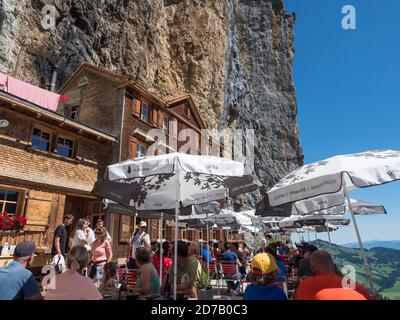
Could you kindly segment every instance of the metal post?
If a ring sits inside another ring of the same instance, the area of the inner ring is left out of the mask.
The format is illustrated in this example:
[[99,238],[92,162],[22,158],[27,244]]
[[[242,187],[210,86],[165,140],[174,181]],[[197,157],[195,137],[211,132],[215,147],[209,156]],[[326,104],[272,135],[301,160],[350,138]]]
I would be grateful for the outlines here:
[[367,260],[364,249],[360,234],[351,203],[347,190],[346,186],[345,185],[343,186],[344,190],[344,194],[345,194],[349,210],[351,214],[354,226],[359,244],[360,248],[360,252],[364,262],[365,271],[369,282],[371,293],[373,295],[375,295],[375,290],[373,281],[370,267]]
[[329,226],[327,222],[326,225],[327,229],[329,244],[332,257],[333,259],[333,253],[331,239],[330,235]]
[[176,194],[175,215],[175,237],[174,264],[174,290],[173,294],[174,296],[174,300],[177,300],[177,259],[178,237],[178,218],[180,199],[180,165],[178,161],[176,161],[176,168],[177,168],[175,173],[176,175]]
[[163,241],[162,237],[163,219],[163,212],[161,212],[160,227],[159,233],[160,243],[160,277],[160,288],[162,285],[162,273],[163,255],[163,250],[162,245]]

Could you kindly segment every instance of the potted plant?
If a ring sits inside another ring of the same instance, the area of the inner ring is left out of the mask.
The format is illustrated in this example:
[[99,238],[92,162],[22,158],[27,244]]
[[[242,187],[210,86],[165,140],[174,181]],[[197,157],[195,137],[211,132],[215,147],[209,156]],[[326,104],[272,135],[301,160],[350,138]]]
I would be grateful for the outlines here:
[[199,278],[196,283],[197,292],[198,300],[213,300],[213,292],[211,284],[211,279],[210,272],[205,270],[202,270],[202,271]]

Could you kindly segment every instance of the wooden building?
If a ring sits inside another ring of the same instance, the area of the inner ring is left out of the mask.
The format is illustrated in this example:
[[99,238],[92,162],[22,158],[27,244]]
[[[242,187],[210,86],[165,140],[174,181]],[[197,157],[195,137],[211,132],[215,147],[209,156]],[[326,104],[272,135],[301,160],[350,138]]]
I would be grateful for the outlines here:
[[111,161],[110,157],[113,146],[117,141],[116,137],[72,120],[67,117],[29,102],[4,91],[0,91],[0,119],[8,120],[9,124],[6,128],[0,128],[0,212],[7,211],[10,216],[23,215],[27,220],[27,224],[22,231],[0,231],[0,243],[7,242],[12,245],[24,240],[34,241],[39,248],[46,252],[50,251],[55,227],[60,224],[65,211],[78,215],[82,213],[101,214],[101,200],[97,199],[91,192],[95,183],[103,173],[106,165]]
[[[85,124],[119,138],[118,143],[113,145],[110,164],[125,160],[143,156],[154,141],[148,133],[153,129],[161,129],[166,135],[165,147],[164,152],[172,152],[181,151],[181,147],[185,142],[178,141],[179,134],[184,129],[192,129],[195,136],[190,138],[195,142],[196,153],[200,155],[201,147],[201,130],[206,127],[190,95],[186,95],[164,100],[146,89],[138,82],[128,77],[119,75],[93,65],[84,63],[66,82],[58,92],[69,97],[68,104],[62,106],[58,112],[70,115],[80,123]],[[138,222],[135,218],[118,214],[106,213],[105,217],[106,225],[113,239],[113,250],[116,256],[126,256],[129,236]],[[157,219],[147,219],[149,237],[154,241],[159,238],[160,227],[164,239],[173,239],[174,229],[164,223],[161,228]],[[201,238],[205,238],[205,231],[186,231],[182,227],[179,231],[179,238],[196,241]],[[220,240],[225,240],[225,232],[215,230],[213,238]],[[223,150],[218,140],[212,142],[218,147],[215,155],[220,156]],[[209,137],[206,137],[209,155],[213,150],[208,141]]]

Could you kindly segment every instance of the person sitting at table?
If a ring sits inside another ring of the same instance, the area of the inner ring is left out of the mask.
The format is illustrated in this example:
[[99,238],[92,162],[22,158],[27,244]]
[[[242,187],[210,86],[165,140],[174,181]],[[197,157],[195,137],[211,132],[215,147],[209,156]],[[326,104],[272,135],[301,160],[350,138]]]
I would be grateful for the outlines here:
[[99,290],[104,294],[106,292],[116,292],[118,289],[118,284],[117,267],[117,263],[113,262],[108,262],[104,265],[103,272],[103,276]]
[[[371,297],[363,286],[358,283],[354,283],[354,289],[350,288],[343,288],[343,278],[339,276],[335,273],[335,265],[331,256],[327,251],[317,250],[311,254],[311,266],[314,276],[301,281],[294,297],[295,300],[314,300],[321,299],[321,296],[316,296],[321,290],[326,289],[341,288],[347,290],[352,290],[356,291],[362,295],[368,300],[371,300]],[[348,296],[348,291],[336,290],[337,298],[339,300],[343,299]],[[342,291],[343,295],[339,293]]]
[[286,282],[287,270],[285,264],[281,260],[277,258],[277,251],[275,246],[273,245],[275,244],[271,244],[266,247],[265,252],[270,254],[275,258],[279,271],[277,275],[276,281],[279,282]]
[[287,300],[287,296],[283,290],[274,284],[276,280],[276,277],[279,271],[279,268],[274,257],[268,253],[260,253],[253,257],[250,267],[251,269],[247,277],[248,280],[251,284],[247,286],[244,295],[243,300]]
[[[177,298],[183,298],[187,297],[192,298],[197,298],[197,291],[196,286],[199,279],[202,271],[202,267],[198,259],[193,255],[189,255],[189,248],[187,244],[182,241],[178,241],[177,248],[177,261],[173,263],[170,267],[168,271],[168,276],[163,281],[161,290],[161,294],[164,294],[165,288],[166,290],[167,278],[168,278],[171,284],[173,292],[174,276],[174,268],[176,262],[177,264]],[[175,247],[172,248],[175,250]]]
[[300,260],[299,265],[298,276],[303,279],[309,277],[313,275],[311,265],[311,257],[310,257],[312,253],[318,250],[318,248],[317,247],[313,245],[307,244],[304,249],[304,258]]
[[[169,256],[170,245],[169,241],[164,241],[162,244],[162,278],[164,279],[169,268],[172,264],[172,260]],[[160,250],[158,250],[152,259],[152,262],[159,276],[160,276]],[[159,248],[159,243],[158,246]]]
[[36,247],[34,243],[30,241],[23,241],[18,244],[14,250],[13,257],[13,261],[4,266],[0,267],[0,300],[22,300],[26,299],[31,300],[42,300],[43,298],[31,271],[28,270],[33,260],[36,249]]
[[201,256],[204,262],[204,263],[211,262],[212,262],[212,257],[208,248],[207,247],[206,243],[203,243],[201,246],[200,250]]
[[245,278],[247,270],[246,269],[247,260],[246,259],[243,252],[239,250],[239,242],[238,244],[237,242],[232,244],[231,249],[237,255],[241,265],[239,268],[239,272],[241,273],[242,278]]
[[214,242],[213,244],[212,255],[213,259],[218,260],[219,260],[220,256],[220,251],[218,242]]
[[102,299],[102,296],[91,279],[82,275],[83,270],[90,264],[89,255],[87,250],[84,246],[78,245],[72,248],[68,254],[66,260],[66,264],[67,268],[66,272],[57,275],[55,279],[55,284],[54,288],[48,288],[48,291],[45,297],[45,300],[98,300]]
[[301,252],[297,246],[295,245],[294,244],[291,248],[289,256],[289,263],[295,275],[296,274],[297,276],[300,260],[304,258],[303,257]]
[[[233,247],[234,246],[229,243],[225,243],[224,248],[225,246],[225,250],[222,254],[221,252],[220,258],[221,264],[236,264],[239,269],[242,265],[237,255],[233,250],[232,252]],[[227,287],[230,293],[234,295],[237,295],[240,288],[240,281],[232,281],[234,280],[238,280],[242,279],[242,275],[239,271],[234,275],[229,276],[225,275],[225,278],[227,283]]]
[[144,249],[139,249],[136,254],[136,261],[140,269],[140,274],[137,283],[137,288],[133,288],[132,291],[139,294],[143,296],[151,295],[160,294],[160,280],[157,271],[154,266],[151,262],[151,254],[148,250]]

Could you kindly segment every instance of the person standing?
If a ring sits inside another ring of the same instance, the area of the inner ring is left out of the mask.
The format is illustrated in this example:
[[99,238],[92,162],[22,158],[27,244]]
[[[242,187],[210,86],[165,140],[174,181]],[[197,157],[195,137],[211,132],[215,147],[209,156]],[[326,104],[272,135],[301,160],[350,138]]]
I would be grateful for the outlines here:
[[76,226],[76,230],[73,237],[71,246],[72,248],[79,245],[85,246],[87,250],[87,248],[89,235],[87,234],[86,230],[88,226],[87,220],[83,218],[79,219]]
[[[100,228],[104,227],[104,221],[102,219],[98,219],[96,222],[96,228]],[[107,230],[107,239],[110,243],[110,244],[112,243],[112,239],[109,233],[108,232]]]
[[145,221],[141,221],[139,224],[139,230],[137,230],[133,233],[131,243],[131,257],[129,262],[128,263],[128,267],[132,269],[137,269],[138,267],[136,261],[136,252],[140,249],[150,250],[151,249],[151,245],[150,236],[146,233],[147,225]]
[[92,250],[90,254],[90,258],[92,265],[90,272],[89,277],[93,279],[95,282],[100,283],[103,277],[104,270],[104,266],[107,262],[111,262],[113,254],[110,242],[107,239],[107,230],[103,227],[101,228],[96,228],[95,231],[96,239],[93,243]]
[[29,241],[23,241],[16,246],[13,256],[14,260],[6,266],[0,267],[0,300],[22,300],[26,299],[33,300],[42,300],[43,298],[39,290],[31,271],[26,269],[29,268],[34,256],[34,252],[36,251],[36,247],[34,243]]
[[53,241],[53,244],[51,252],[52,258],[56,255],[65,257],[67,253],[68,239],[68,232],[66,228],[72,225],[74,219],[73,215],[69,214],[65,214],[63,218],[63,223],[58,226],[55,230]]
[[86,249],[87,247],[89,253],[90,253],[92,245],[92,244],[95,240],[95,235],[93,229],[90,227],[91,223],[91,217],[89,216],[87,216],[86,219],[88,226],[86,229],[86,233],[88,234],[88,244],[86,245]]

